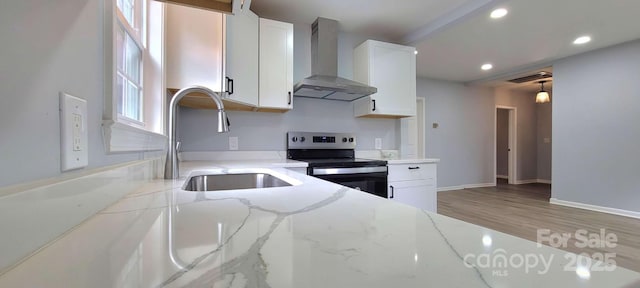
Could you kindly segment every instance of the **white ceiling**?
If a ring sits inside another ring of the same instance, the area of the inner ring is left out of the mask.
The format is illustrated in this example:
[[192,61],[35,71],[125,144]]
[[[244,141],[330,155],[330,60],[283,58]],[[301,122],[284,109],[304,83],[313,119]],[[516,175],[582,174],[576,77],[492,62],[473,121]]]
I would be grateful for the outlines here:
[[[259,16],[297,23],[311,23],[319,16],[338,20],[343,31],[361,34],[381,39],[395,39],[399,43],[415,46],[418,50],[418,75],[423,77],[473,83],[497,83],[514,75],[531,72],[550,65],[554,60],[592,50],[640,38],[640,13],[640,1],[636,0],[412,0],[403,1],[357,0],[253,0],[251,7]],[[489,17],[491,10],[498,7],[508,8],[509,12],[506,17],[496,20]],[[582,46],[573,45],[572,41],[580,35],[590,35],[593,40]],[[479,67],[484,63],[493,63],[494,69],[483,72]]]
[[400,39],[408,33],[420,28],[470,0],[403,0],[399,1],[379,0],[252,0],[250,9],[261,17],[294,23],[312,24],[318,16],[336,20],[340,23],[340,27],[342,31],[374,37],[381,39]]

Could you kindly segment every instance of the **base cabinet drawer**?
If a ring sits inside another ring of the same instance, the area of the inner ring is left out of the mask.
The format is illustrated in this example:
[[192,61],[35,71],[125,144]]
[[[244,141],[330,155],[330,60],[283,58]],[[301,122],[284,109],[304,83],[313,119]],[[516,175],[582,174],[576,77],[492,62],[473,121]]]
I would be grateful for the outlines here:
[[401,164],[389,165],[389,171],[388,182],[402,181],[423,180],[433,179],[435,182],[436,174],[436,164],[432,164],[428,163],[426,164]]

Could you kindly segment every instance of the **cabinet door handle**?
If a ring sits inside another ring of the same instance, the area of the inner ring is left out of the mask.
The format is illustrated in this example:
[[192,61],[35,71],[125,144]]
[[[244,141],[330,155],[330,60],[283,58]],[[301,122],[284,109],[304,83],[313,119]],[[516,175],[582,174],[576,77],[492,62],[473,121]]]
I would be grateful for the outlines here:
[[409,170],[413,170],[420,169],[420,167],[416,166],[418,167],[408,167]]
[[225,76],[227,83],[227,89],[228,95],[232,95],[234,92],[234,80],[232,78],[226,77]]
[[370,100],[372,101],[373,105],[372,111],[376,111],[376,100],[374,99]]
[[392,199],[394,198],[394,186],[390,185],[392,186],[388,186],[391,188],[391,194],[389,198]]
[[289,90],[288,95],[288,105],[291,105],[292,103],[292,94]]

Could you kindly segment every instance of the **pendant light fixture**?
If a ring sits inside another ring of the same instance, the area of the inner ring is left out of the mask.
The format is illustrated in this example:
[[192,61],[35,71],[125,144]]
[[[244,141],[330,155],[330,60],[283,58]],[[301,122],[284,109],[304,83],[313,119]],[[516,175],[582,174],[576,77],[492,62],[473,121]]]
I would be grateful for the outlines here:
[[537,93],[535,101],[537,102],[535,103],[545,103],[550,102],[550,98],[549,93],[544,90],[544,83],[548,81],[539,81],[538,83],[542,84],[541,85],[541,90]]

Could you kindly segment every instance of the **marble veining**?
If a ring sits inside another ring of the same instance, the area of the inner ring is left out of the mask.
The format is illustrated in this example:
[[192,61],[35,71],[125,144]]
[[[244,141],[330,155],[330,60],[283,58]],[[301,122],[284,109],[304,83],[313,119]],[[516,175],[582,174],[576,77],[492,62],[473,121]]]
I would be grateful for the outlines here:
[[[448,240],[446,236],[443,233],[438,227],[437,223],[434,220],[427,212],[423,210],[422,212],[427,216],[433,225],[434,228],[442,238],[442,239],[446,244],[449,249],[455,254],[460,261],[466,262],[464,259],[462,255],[456,249]],[[477,267],[473,267],[474,270],[477,274],[479,278],[486,287],[493,288],[486,280],[482,274],[478,269]],[[467,262],[467,264],[472,264],[470,263]]]
[[[226,169],[261,168],[248,163],[185,162],[182,166],[183,178],[176,180],[154,180],[130,192],[118,201],[0,276],[0,287],[247,287],[252,288],[391,287],[622,287],[640,280],[640,274],[617,266],[613,271],[592,271],[588,274],[567,270],[568,256],[579,256],[485,228],[428,212],[281,168],[266,165],[268,169],[299,181],[299,186],[208,192],[190,192],[180,189],[188,174],[203,169]],[[536,266],[530,271],[519,267],[485,267],[468,255],[493,257],[497,256],[534,255],[551,259],[549,267]]]
[[[210,286],[215,283],[225,279],[226,275],[230,274],[234,277],[238,274],[242,274],[246,282],[246,287],[271,287],[266,281],[266,277],[268,266],[260,255],[260,251],[266,241],[268,241],[270,236],[286,217],[297,214],[311,211],[328,205],[344,196],[348,188],[341,188],[328,198],[298,210],[289,212],[268,209],[252,204],[250,200],[239,198],[235,199],[248,207],[249,211],[242,223],[234,233],[223,243],[215,250],[201,256],[180,271],[176,273],[159,286],[164,287],[173,282],[184,274],[188,272],[196,266],[205,258],[217,252],[235,236],[237,232],[243,228],[246,221],[251,215],[253,209],[275,214],[276,218],[270,226],[268,231],[257,239],[245,253],[209,271],[184,286],[187,287],[197,287]],[[224,270],[224,274],[220,272]]]

